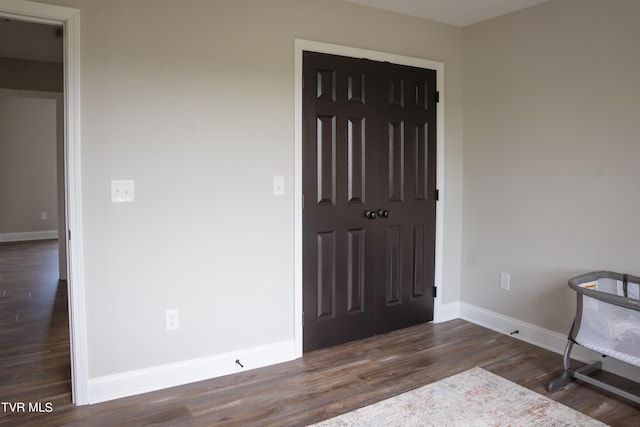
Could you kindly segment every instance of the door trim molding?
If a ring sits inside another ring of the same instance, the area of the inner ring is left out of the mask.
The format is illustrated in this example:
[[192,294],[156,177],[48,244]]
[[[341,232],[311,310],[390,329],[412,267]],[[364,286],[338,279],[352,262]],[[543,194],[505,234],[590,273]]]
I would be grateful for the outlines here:
[[80,120],[80,13],[78,9],[23,0],[0,0],[0,16],[26,21],[60,25],[64,27],[65,36],[63,45],[64,51],[64,124],[65,156],[66,166],[65,171],[67,204],[66,208],[66,228],[71,232],[72,240],[67,240],[68,266],[69,317],[71,362],[71,378],[73,402],[77,405],[88,404],[88,366],[86,342],[86,327],[82,213],[81,183]]
[[440,191],[440,199],[436,205],[436,251],[434,284],[439,288],[438,297],[434,299],[434,322],[450,320],[446,314],[443,316],[442,304],[443,286],[442,278],[443,256],[443,218],[445,198],[444,181],[444,63],[418,58],[345,46],[300,39],[295,39],[294,48],[294,191],[294,338],[296,357],[301,357],[303,352],[302,325],[303,316],[302,311],[303,303],[302,292],[303,288],[302,271],[302,157],[302,55],[304,50],[358,58],[365,58],[378,61],[436,70],[436,87],[440,94],[440,101],[437,105],[437,178],[436,186]]

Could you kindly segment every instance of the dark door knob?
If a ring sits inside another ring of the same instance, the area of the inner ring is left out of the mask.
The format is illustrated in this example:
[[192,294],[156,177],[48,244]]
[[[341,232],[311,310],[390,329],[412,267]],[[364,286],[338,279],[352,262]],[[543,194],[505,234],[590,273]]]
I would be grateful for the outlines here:
[[382,218],[388,218],[389,214],[388,210],[380,209],[377,211],[377,215]]
[[366,210],[364,213],[365,218],[370,219],[375,219],[376,217],[376,212],[371,210]]

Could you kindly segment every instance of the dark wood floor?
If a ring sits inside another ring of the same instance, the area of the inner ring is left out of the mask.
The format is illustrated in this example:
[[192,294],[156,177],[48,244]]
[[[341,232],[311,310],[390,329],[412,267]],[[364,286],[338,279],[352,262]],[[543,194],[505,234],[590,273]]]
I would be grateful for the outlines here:
[[[515,339],[460,320],[437,324],[425,324],[365,340],[309,353],[299,360],[229,376],[91,406],[75,407],[71,404],[69,349],[65,284],[57,281],[56,241],[0,244],[0,402],[42,402],[42,413],[12,413],[0,406],[0,425],[69,426],[214,426],[304,425],[349,411],[478,366],[551,398],[608,424],[616,426],[640,426],[640,408],[587,385],[573,383],[554,393],[546,392],[546,385],[561,372],[561,356]],[[606,373],[608,380],[623,381]]]

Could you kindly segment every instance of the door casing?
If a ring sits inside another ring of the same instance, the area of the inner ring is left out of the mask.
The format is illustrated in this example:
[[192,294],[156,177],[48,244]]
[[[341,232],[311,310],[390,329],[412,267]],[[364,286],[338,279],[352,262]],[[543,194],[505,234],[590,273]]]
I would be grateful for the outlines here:
[[444,186],[444,63],[406,56],[299,39],[295,39],[294,106],[295,145],[294,150],[295,163],[294,178],[294,257],[294,339],[296,356],[301,358],[303,351],[303,309],[302,246],[302,166],[302,59],[304,50],[358,58],[366,58],[372,60],[435,70],[437,74],[437,89],[440,93],[440,101],[437,105],[437,182],[436,186],[440,192],[440,200],[436,206],[436,251],[434,284],[438,289],[438,295],[434,300],[434,322],[442,321],[442,294],[443,236]]

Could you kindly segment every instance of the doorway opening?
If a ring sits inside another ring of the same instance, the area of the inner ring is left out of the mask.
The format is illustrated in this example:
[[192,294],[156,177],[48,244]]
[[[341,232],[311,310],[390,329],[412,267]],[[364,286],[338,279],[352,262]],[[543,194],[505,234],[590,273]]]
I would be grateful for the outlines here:
[[[63,116],[64,164],[63,168],[65,201],[61,203],[66,210],[60,219],[65,221],[64,233],[58,238],[66,244],[67,252],[67,273],[68,313],[72,398],[75,405],[89,404],[88,387],[88,371],[86,341],[86,316],[84,304],[82,209],[80,179],[80,131],[79,36],[79,9],[21,0],[15,0],[8,4],[4,3],[0,4],[0,18],[4,21],[20,21],[58,26],[62,28],[63,38],[63,80],[64,90],[60,112]],[[9,48],[16,44],[8,43]],[[7,37],[1,39],[6,43]]]
[[[0,79],[0,243],[0,325],[3,331],[3,360],[10,360],[11,372],[4,372],[3,376],[10,376],[12,380],[2,382],[13,390],[25,390],[31,400],[49,400],[58,396],[71,400],[71,382],[68,310],[64,145],[64,68],[63,29],[61,25],[31,22],[3,17],[0,21],[0,61],[3,72]],[[56,385],[55,395],[48,394],[51,383]],[[31,380],[35,376],[39,378],[37,385]],[[21,394],[21,400],[30,400]]]

